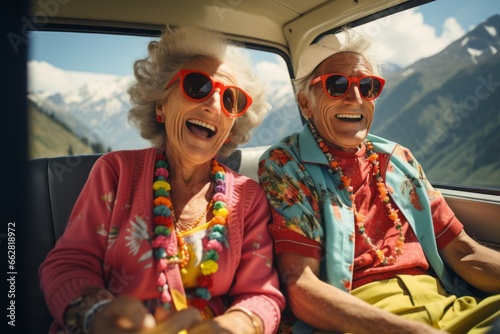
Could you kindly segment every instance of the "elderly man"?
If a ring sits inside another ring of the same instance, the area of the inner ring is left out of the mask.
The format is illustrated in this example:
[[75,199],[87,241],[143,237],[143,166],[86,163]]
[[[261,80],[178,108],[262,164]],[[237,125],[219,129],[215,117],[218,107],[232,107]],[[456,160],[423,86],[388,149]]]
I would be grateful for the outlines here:
[[[301,56],[295,85],[298,103],[307,122],[302,130],[284,139],[264,153],[259,164],[259,177],[273,209],[274,221],[269,227],[274,239],[278,267],[293,316],[298,320],[293,325],[293,333],[310,333],[314,330],[332,332],[381,333],[488,332],[500,314],[500,253],[479,244],[468,236],[440,193],[428,182],[422,169],[409,150],[397,144],[369,134],[375,111],[375,100],[382,92],[385,81],[380,77],[377,63],[370,53],[370,40],[363,35],[345,29],[343,43],[333,34],[306,48]],[[473,296],[472,291],[481,292],[482,299]]]

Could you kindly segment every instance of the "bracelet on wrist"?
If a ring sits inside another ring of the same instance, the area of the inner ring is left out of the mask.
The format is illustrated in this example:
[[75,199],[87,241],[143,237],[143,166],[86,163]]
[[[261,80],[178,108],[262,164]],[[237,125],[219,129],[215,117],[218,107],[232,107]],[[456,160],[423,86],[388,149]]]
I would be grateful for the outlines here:
[[71,301],[65,311],[64,316],[64,325],[66,333],[74,333],[81,334],[82,332],[87,333],[90,328],[90,324],[98,311],[113,298],[113,295],[106,289],[96,287],[92,287],[87,289],[81,296]]
[[91,324],[94,319],[96,314],[103,309],[104,306],[111,302],[111,299],[105,299],[99,301],[93,305],[87,310],[83,316],[82,329],[85,334],[89,332]]
[[236,306],[230,308],[225,312],[227,313],[237,311],[239,311],[245,314],[250,319],[255,331],[255,334],[263,334],[263,329],[261,325],[262,323],[260,318],[255,314],[251,311],[243,307]]

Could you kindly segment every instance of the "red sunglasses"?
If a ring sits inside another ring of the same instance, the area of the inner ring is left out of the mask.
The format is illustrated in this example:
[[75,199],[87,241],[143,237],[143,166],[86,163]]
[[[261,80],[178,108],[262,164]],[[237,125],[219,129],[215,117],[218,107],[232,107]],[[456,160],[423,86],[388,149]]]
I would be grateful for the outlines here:
[[252,98],[241,88],[234,86],[227,86],[222,83],[213,80],[211,76],[204,72],[192,70],[180,70],[172,79],[167,86],[166,89],[172,86],[176,80],[180,79],[180,84],[181,90],[186,98],[191,101],[200,102],[209,98],[215,91],[218,87],[220,89],[221,103],[221,108],[226,115],[230,117],[238,117],[244,114],[252,103]]
[[333,98],[340,98],[346,95],[352,84],[356,84],[363,99],[370,100],[374,100],[380,95],[385,84],[385,79],[371,75],[359,77],[351,77],[341,74],[326,74],[317,77],[311,81],[311,85],[315,84],[321,81],[323,85],[324,90],[327,95]]

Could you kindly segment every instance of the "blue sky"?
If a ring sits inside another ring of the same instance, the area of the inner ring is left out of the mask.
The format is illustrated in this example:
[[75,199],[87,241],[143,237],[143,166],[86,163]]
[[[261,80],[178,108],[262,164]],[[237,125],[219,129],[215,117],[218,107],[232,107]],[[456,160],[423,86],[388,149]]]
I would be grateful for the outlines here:
[[[30,39],[29,59],[42,60],[62,69],[69,70],[120,75],[132,75],[132,65],[134,60],[145,56],[147,43],[151,38],[135,37],[128,37],[116,35],[109,36],[94,34],[79,35],[77,39],[73,33],[65,33],[31,32]],[[438,0],[420,7],[412,12],[411,19],[415,19],[415,25],[425,25],[433,28],[433,31],[426,29],[416,29],[415,42],[406,34],[410,31],[404,31],[403,35],[395,35],[399,29],[383,29],[378,37],[381,44],[380,48],[387,57],[384,61],[398,63],[402,66],[407,65],[403,61],[412,62],[430,54],[421,54],[409,53],[408,57],[403,57],[401,52],[395,52],[393,57],[384,46],[384,40],[392,44],[391,48],[394,49],[394,42],[399,38],[406,40],[414,45],[421,39],[429,46],[427,53],[437,52],[452,40],[495,13],[500,13],[500,0]],[[273,60],[259,53],[254,61]],[[414,12],[423,14],[423,23],[419,21]],[[411,21],[408,17],[409,13],[402,13],[405,17],[398,21]],[[398,22],[394,20],[388,23],[395,28]],[[445,28],[444,21],[452,16],[455,20],[448,21]]]
[[481,22],[486,18],[500,12],[500,1],[496,0],[445,0],[447,1],[438,0],[420,7],[419,11],[423,13],[426,22],[436,28],[439,34],[442,30],[443,13],[447,13],[446,17],[451,15],[456,18],[459,23],[467,30],[471,27],[475,26]]
[[115,35],[89,34],[79,34],[75,38],[75,33],[47,32],[32,32],[30,35],[29,59],[33,59],[45,61],[57,67],[67,70],[87,71],[91,72],[121,75],[130,75],[131,73],[134,59],[146,56],[147,43],[152,39],[141,37],[134,37]]

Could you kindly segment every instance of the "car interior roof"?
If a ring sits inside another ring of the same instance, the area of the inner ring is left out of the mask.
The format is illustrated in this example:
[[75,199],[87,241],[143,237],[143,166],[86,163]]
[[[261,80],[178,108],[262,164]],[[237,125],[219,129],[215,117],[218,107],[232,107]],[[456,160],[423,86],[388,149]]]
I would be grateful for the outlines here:
[[307,0],[254,0],[250,1],[236,0],[217,0],[211,1],[189,0],[182,2],[182,7],[177,1],[151,0],[142,0],[138,11],[137,0],[72,0],[68,1],[58,0],[49,9],[45,1],[31,1],[30,14],[40,29],[57,26],[70,30],[72,26],[77,25],[79,30],[135,29],[145,31],[160,31],[167,25],[171,26],[192,25],[224,33],[234,40],[274,48],[289,55],[293,68],[297,68],[297,60],[301,50],[312,42],[321,34],[354,22],[365,21],[377,18],[430,1],[380,0]]

